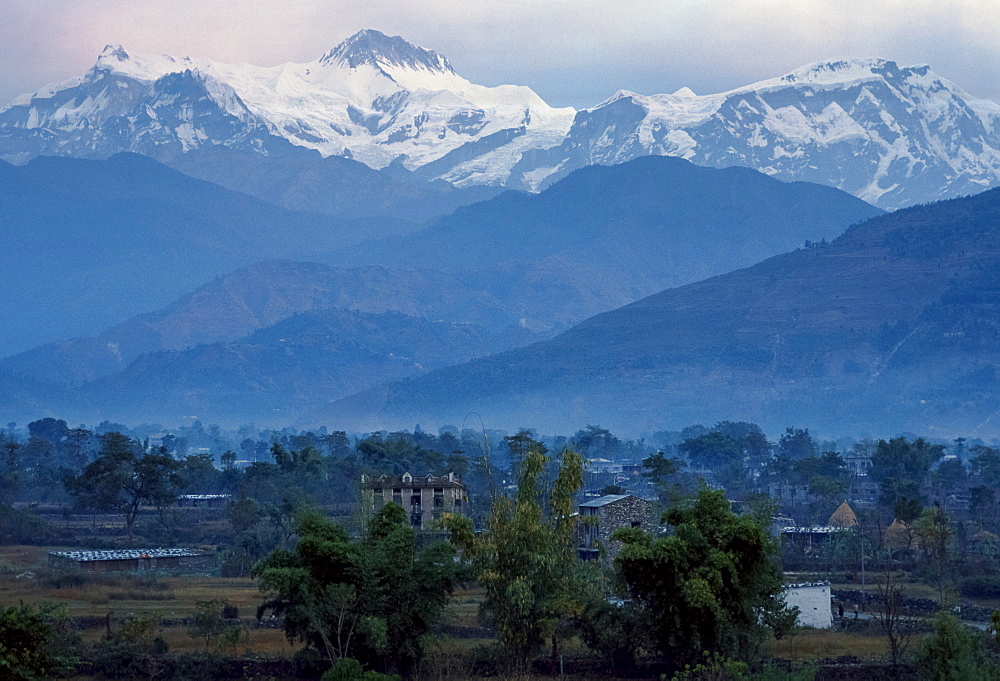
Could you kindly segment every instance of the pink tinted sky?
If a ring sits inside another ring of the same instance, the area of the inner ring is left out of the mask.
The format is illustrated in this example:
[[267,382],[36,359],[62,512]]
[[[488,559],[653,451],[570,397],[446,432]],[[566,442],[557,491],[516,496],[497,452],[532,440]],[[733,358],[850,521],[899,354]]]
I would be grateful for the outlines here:
[[973,94],[1000,101],[1000,8],[995,0],[603,0],[221,0],[1,0],[0,5],[0,104],[49,83],[84,74],[105,44],[118,43],[134,53],[166,53],[264,65],[313,60],[360,28],[372,27],[444,53],[461,74],[476,82],[492,85],[506,82],[529,85],[554,105],[591,106],[622,88],[648,94],[673,91],[685,85],[700,93],[715,92],[782,74],[804,64],[833,57],[884,57],[905,64],[925,63]]

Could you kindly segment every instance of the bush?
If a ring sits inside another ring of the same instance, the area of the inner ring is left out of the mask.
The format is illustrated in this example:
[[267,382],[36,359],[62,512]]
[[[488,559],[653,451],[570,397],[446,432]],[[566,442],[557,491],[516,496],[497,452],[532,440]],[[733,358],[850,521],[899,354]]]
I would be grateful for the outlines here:
[[75,653],[79,643],[78,633],[71,627],[65,613],[50,606],[27,605],[23,603],[16,607],[0,608],[0,678],[13,681],[30,681],[41,678],[50,678],[52,674],[71,671],[78,662]]
[[18,509],[5,505],[0,505],[0,544],[11,544],[42,545],[55,543],[64,538],[66,533],[52,527],[31,509]]
[[322,681],[400,681],[400,677],[396,675],[387,675],[372,671],[363,671],[360,663],[356,660],[349,658],[341,658],[332,669],[328,670],[322,677]]
[[916,657],[916,664],[921,670],[922,676],[930,681],[984,681],[996,679],[1000,669],[990,661],[985,651],[985,635],[981,632],[975,631],[963,625],[955,616],[942,612],[935,617],[933,632],[921,641]]
[[1000,598],[1000,576],[994,575],[981,575],[968,578],[962,581],[960,588],[961,595],[967,598]]
[[112,635],[94,646],[92,654],[93,667],[95,671],[109,678],[124,679],[151,678],[167,668],[166,656],[168,651],[168,645],[161,635],[161,622],[155,614],[145,613],[132,619],[122,622]]

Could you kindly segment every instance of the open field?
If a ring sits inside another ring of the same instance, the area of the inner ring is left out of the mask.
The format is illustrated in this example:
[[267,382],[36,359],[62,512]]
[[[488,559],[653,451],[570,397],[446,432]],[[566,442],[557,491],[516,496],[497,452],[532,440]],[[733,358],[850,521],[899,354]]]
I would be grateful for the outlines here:
[[[109,615],[114,619],[150,611],[168,620],[185,619],[195,613],[199,601],[223,599],[238,607],[240,617],[253,618],[262,596],[254,580],[201,576],[162,576],[117,573],[85,576],[78,585],[73,579],[60,580],[60,574],[47,568],[47,553],[59,547],[0,546],[0,603],[9,604],[19,602],[63,604],[71,616],[103,619]],[[425,669],[427,678],[453,678],[468,666],[476,648],[493,642],[481,627],[479,608],[484,596],[481,587],[456,590],[446,611],[445,628],[456,635],[434,637],[430,644],[434,669]],[[871,660],[886,659],[888,652],[885,637],[875,634],[806,629],[784,639],[765,642],[762,651],[766,656],[802,662],[847,656]],[[248,629],[233,652],[242,655],[250,652],[289,658],[299,649],[299,643],[288,643],[280,629]],[[186,626],[168,626],[161,632],[172,651],[179,653],[204,651],[204,641],[190,637]],[[102,625],[82,631],[85,642],[92,643],[100,639],[106,631]],[[565,647],[568,654],[587,654],[580,642],[574,641]],[[925,585],[914,585],[913,595],[927,595]]]
[[854,633],[835,630],[803,629],[798,633],[779,640],[771,639],[763,644],[763,651],[771,657],[801,661],[848,656],[853,656],[868,660],[879,660],[887,658],[889,650],[885,636]]
[[59,547],[36,547],[13,546],[0,548],[0,602],[11,603],[22,601],[29,603],[47,602],[65,606],[71,616],[105,616],[110,612],[115,616],[145,611],[154,612],[164,617],[175,618],[187,617],[195,612],[199,601],[225,599],[238,608],[242,617],[252,616],[262,597],[253,580],[198,576],[184,576],[174,577],[118,573],[84,575],[79,585],[71,579],[60,579],[60,574],[49,569],[46,562],[48,552]]

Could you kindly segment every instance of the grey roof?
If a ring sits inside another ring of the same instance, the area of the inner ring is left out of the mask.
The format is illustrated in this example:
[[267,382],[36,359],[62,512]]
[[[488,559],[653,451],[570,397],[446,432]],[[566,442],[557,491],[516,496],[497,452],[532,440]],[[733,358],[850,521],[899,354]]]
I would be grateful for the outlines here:
[[153,549],[133,549],[111,550],[83,551],[49,552],[52,555],[81,562],[112,560],[124,560],[144,558],[191,557],[205,555],[198,551],[181,548],[157,548]]
[[579,505],[582,508],[592,508],[605,506],[605,505],[619,501],[633,495],[606,495],[590,501],[584,502]]
[[786,590],[802,588],[817,587],[829,587],[831,583],[828,581],[819,581],[812,582],[792,583],[786,584],[782,587]]
[[854,527],[828,526],[814,526],[796,527],[793,526],[789,527],[782,527],[779,531],[783,534],[827,534],[853,531]]

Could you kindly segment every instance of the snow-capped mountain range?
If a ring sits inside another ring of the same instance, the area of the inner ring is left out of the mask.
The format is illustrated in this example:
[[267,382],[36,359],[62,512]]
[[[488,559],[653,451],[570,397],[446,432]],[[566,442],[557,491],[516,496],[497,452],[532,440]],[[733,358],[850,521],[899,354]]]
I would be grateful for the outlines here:
[[562,145],[530,155],[515,167],[510,183],[536,190],[575,168],[592,164],[613,164],[651,154],[678,156],[711,167],[748,166],[782,179],[808,181],[834,186],[886,209],[978,192],[1000,183],[1000,106],[989,100],[975,99],[925,66],[900,67],[893,61],[873,60],[836,60],[803,67],[787,75],[718,94],[698,96],[686,87],[672,94],[645,96],[622,91],[595,107],[580,112]]
[[397,163],[429,179],[443,179],[458,185],[491,184],[537,191],[576,168],[593,164],[615,164],[643,155],[673,155],[707,166],[747,165],[785,180],[804,180],[835,186],[886,209],[971,193],[1000,184],[1000,104],[972,97],[925,66],[901,67],[887,60],[838,60],[806,66],[787,75],[718,94],[698,96],[685,87],[675,93],[646,96],[622,91],[591,109],[553,108],[526,86],[479,86],[458,75],[442,55],[370,29],[357,33],[314,62],[267,67],[224,64],[205,59],[131,55],[119,46],[107,46],[86,75],[20,97],[0,111],[0,158],[19,164],[41,154],[104,158],[123,150],[165,159],[195,148],[218,144],[267,154],[274,145],[291,144],[356,159],[376,169]]
[[[21,96],[0,112],[0,157],[15,163],[43,154],[101,157],[124,150],[164,157],[212,143],[264,151],[277,138],[330,155],[345,155],[378,169],[398,160],[411,169],[428,166],[473,141],[480,155],[497,146],[510,146],[506,171],[521,157],[517,150],[551,147],[563,141],[576,113],[572,108],[552,108],[527,87],[507,85],[486,88],[459,76],[443,56],[373,30],[360,31],[316,61],[269,67],[224,64],[205,59],[131,55],[120,46],[108,45],[84,77],[49,86],[31,95]],[[470,169],[466,182],[497,183],[496,170],[483,179]]]

